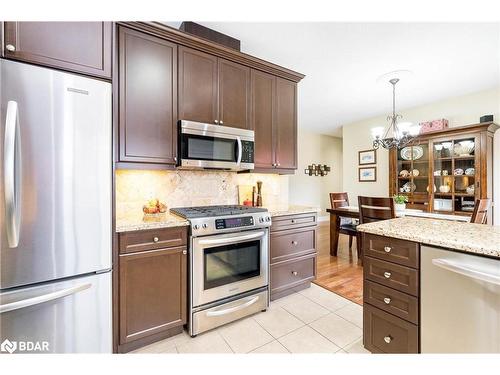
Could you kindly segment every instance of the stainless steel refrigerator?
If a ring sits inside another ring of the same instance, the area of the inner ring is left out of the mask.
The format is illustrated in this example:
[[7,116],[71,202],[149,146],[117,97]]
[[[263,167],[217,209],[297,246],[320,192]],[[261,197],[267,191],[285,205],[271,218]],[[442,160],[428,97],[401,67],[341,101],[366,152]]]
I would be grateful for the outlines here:
[[0,353],[71,352],[112,352],[111,277],[111,181],[112,177],[111,102],[111,85],[106,82],[27,64],[0,59],[0,244]]

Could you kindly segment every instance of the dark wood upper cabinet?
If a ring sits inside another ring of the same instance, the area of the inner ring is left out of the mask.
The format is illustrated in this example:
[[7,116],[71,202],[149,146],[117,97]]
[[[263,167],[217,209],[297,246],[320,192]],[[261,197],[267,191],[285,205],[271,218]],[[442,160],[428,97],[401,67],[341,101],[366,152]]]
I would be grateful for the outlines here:
[[234,127],[246,129],[250,128],[250,68],[245,66],[222,59],[219,59],[218,63],[219,73],[219,114],[218,116],[219,124]]
[[6,58],[19,60],[103,78],[111,79],[112,27],[112,22],[4,22],[4,54]]
[[159,38],[125,28],[119,27],[119,162],[145,162],[167,164],[176,164],[177,89],[177,45]]
[[218,58],[214,56],[192,49],[180,46],[179,49],[179,81],[178,85],[179,103],[179,119],[208,123],[214,123],[218,118]]
[[182,326],[186,321],[187,297],[187,279],[186,246],[147,251],[138,253],[123,255],[119,256],[119,298],[120,302],[119,319],[119,340],[121,345],[165,332],[175,327]]
[[297,169],[297,83],[281,78],[276,78],[276,96],[275,123],[276,129],[275,134],[276,138],[275,143],[275,158],[278,169]]
[[274,168],[275,160],[273,139],[274,141],[274,106],[276,91],[276,78],[272,75],[252,69],[251,74],[251,126],[255,133],[255,150],[254,163],[257,168]]

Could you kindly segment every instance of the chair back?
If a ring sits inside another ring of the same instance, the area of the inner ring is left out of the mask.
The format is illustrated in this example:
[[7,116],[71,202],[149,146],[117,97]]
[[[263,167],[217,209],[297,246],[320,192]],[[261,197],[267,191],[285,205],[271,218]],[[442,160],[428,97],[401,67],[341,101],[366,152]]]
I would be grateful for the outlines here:
[[349,205],[349,201],[348,194],[347,192],[343,192],[341,193],[332,193],[328,194],[330,195],[331,208],[337,208],[347,206]]
[[471,217],[471,223],[484,224],[486,224],[488,211],[491,205],[491,199],[487,198],[485,199],[480,199],[476,200],[476,201],[473,213]]
[[370,197],[359,196],[358,199],[359,211],[360,223],[366,223],[390,219],[396,217],[395,212],[394,206],[394,202],[392,198],[388,198]]

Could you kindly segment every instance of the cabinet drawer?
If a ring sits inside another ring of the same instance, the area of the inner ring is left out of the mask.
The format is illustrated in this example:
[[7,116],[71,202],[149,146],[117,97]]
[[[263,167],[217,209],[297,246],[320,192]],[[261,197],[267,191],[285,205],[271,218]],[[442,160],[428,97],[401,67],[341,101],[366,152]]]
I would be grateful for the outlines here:
[[364,290],[363,292],[364,302],[372,305],[408,321],[415,324],[418,324],[418,298],[409,295],[367,280],[364,280]]
[[270,249],[271,257],[271,263],[282,261],[290,258],[307,254],[316,250],[316,229],[306,228],[308,229],[282,231],[276,232],[271,234],[271,245]]
[[307,226],[312,226],[317,224],[317,213],[306,213],[308,214],[292,215],[272,217],[272,221],[271,232],[279,230],[292,229]]
[[415,296],[418,296],[418,271],[414,269],[374,258],[368,257],[364,257],[364,277],[367,279]]
[[365,233],[364,232],[362,244],[364,252],[364,255],[386,260],[409,267],[415,268],[419,268],[419,244],[414,242]]
[[270,277],[271,293],[278,293],[287,289],[292,288],[305,282],[314,280],[316,275],[316,253],[307,255],[287,261],[271,265],[271,273]]
[[418,353],[418,328],[417,326],[369,305],[365,304],[363,307],[364,318],[363,323],[364,331],[363,333],[364,337],[363,342],[365,347],[372,352],[393,353]]
[[119,243],[120,253],[130,253],[142,251],[186,245],[187,241],[187,227],[183,226],[181,227],[177,227],[161,229],[137,231],[120,233],[119,238]]

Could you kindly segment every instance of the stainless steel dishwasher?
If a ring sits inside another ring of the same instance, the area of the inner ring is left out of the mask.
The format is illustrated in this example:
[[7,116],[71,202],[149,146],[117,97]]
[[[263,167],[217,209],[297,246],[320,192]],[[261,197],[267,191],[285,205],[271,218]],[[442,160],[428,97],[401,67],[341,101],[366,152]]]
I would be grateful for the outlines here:
[[421,250],[421,353],[500,353],[500,259],[494,259],[467,253],[460,253],[422,245]]

